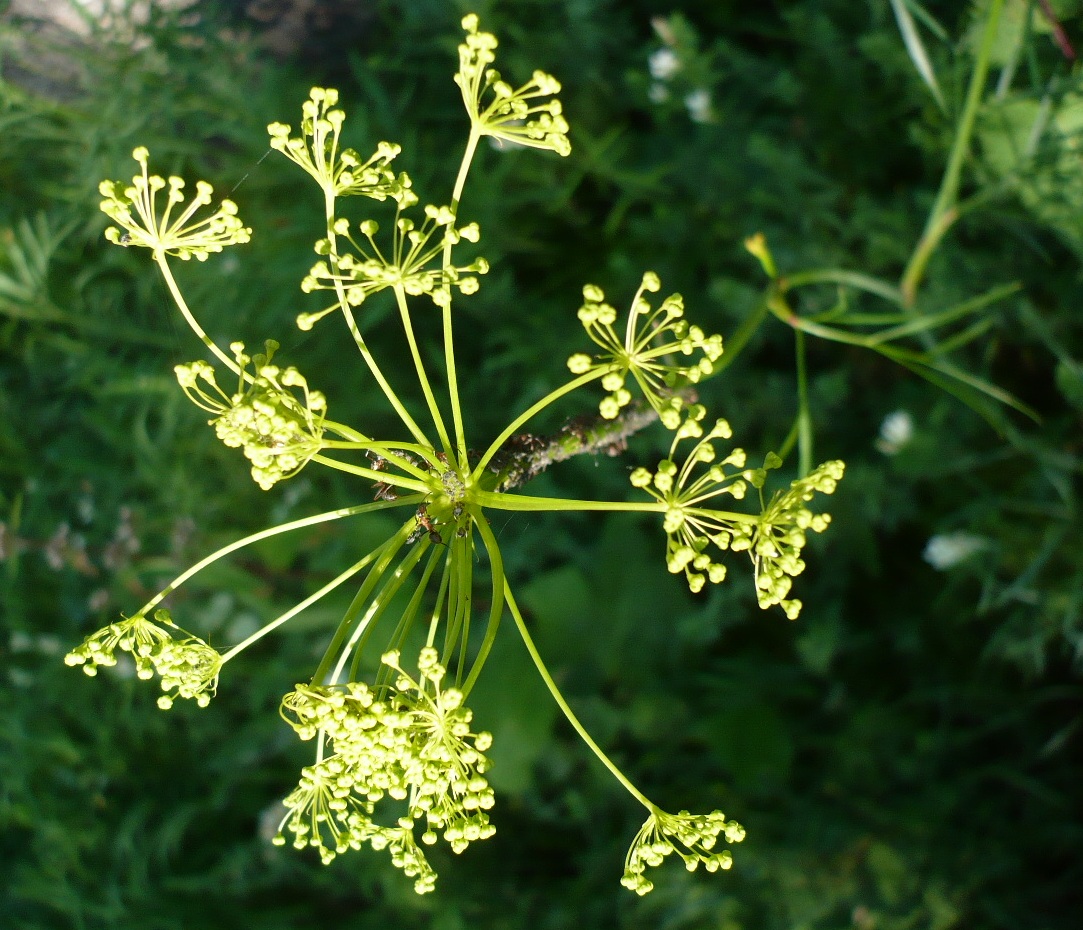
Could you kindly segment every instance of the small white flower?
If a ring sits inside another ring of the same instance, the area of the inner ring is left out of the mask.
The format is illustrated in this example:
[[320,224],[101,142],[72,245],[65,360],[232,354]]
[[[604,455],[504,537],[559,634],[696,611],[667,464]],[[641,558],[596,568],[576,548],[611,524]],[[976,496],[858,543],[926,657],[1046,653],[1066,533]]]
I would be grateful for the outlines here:
[[668,88],[663,83],[655,82],[650,85],[648,92],[648,97],[652,103],[659,104],[664,103],[670,96]]
[[895,455],[912,440],[914,429],[913,419],[909,412],[899,409],[887,415],[882,422],[878,438],[875,443],[876,449],[886,455]]
[[703,123],[710,121],[712,117],[711,99],[708,91],[703,88],[698,88],[684,97],[684,103],[690,117],[694,122]]
[[671,48],[664,47],[658,49],[649,56],[648,63],[650,73],[653,78],[659,81],[666,81],[682,68],[680,59]]
[[961,531],[948,534],[937,534],[930,538],[923,552],[923,559],[938,571],[948,570],[988,546],[988,539]]

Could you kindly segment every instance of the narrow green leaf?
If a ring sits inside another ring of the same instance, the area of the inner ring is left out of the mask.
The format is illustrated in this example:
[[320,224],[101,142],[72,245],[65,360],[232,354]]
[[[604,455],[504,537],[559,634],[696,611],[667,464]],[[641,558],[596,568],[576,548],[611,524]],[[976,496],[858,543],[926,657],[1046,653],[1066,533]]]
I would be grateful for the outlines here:
[[942,110],[947,110],[937,81],[936,76],[905,0],[890,0],[894,14],[909,55],[916,69]]

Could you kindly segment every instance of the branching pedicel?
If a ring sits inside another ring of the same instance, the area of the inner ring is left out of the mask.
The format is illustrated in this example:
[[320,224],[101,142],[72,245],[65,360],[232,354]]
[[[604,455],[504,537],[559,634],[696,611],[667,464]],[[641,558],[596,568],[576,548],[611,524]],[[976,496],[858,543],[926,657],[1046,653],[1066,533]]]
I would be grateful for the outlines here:
[[[744,450],[717,448],[732,435],[724,419],[705,428],[706,408],[686,401],[688,387],[713,373],[723,342],[686,322],[680,295],[651,302],[661,285],[655,273],[644,274],[619,335],[618,313],[595,284],[584,286],[579,318],[600,352],[571,356],[572,378],[521,414],[479,455],[470,450],[459,402],[452,309],[459,296],[475,293],[488,266],[482,257],[456,264],[457,249],[480,238],[477,224],[460,222],[460,198],[480,138],[488,136],[566,155],[571,151],[555,79],[539,71],[516,90],[491,68],[497,41],[469,15],[456,78],[471,121],[465,152],[449,202],[422,206],[408,176],[390,169],[399,147],[382,141],[368,160],[338,145],[344,115],[335,90],[313,88],[297,132],[278,122],[269,127],[271,145],[307,171],[323,193],[327,234],[314,245],[320,259],[302,283],[302,291],[327,291],[330,303],[300,315],[296,324],[306,330],[331,313],[340,313],[362,360],[401,422],[406,438],[382,439],[329,419],[326,399],[294,368],[273,364],[274,342],[251,357],[238,342],[225,351],[208,338],[187,306],[170,271],[169,257],[199,260],[250,237],[230,200],[208,215],[212,189],[202,181],[186,205],[183,180],[148,175],[146,148],[133,152],[141,170],[130,184],[102,182],[103,210],[117,223],[105,234],[113,243],[148,247],[185,319],[234,381],[225,389],[207,360],[176,367],[178,381],[228,446],[242,448],[258,485],[267,490],[313,463],[357,475],[368,502],[276,526],[225,547],[183,573],[134,615],[95,633],[66,657],[89,674],[115,663],[118,650],[133,655],[140,678],[160,677],[163,709],[179,697],[207,704],[227,663],[238,653],[350,579],[360,579],[359,588],[311,678],[284,697],[281,714],[303,740],[315,740],[316,758],[287,799],[276,842],[316,848],[324,862],[364,845],[387,850],[420,894],[433,888],[436,877],[422,849],[443,840],[456,852],[493,834],[489,814],[494,798],[485,776],[490,735],[476,730],[465,702],[485,663],[506,607],[552,696],[596,756],[648,811],[626,859],[623,885],[643,895],[654,887],[644,873],[675,851],[689,868],[728,869],[732,859],[716,842],[739,843],[745,832],[721,814],[664,813],[639,791],[595,743],[571,710],[539,656],[510,587],[488,511],[582,510],[652,513],[662,517],[668,569],[684,576],[693,592],[724,579],[723,552],[746,551],[752,559],[760,607],[779,605],[793,619],[802,605],[788,596],[808,530],[822,531],[829,521],[806,507],[815,492],[830,494],[844,471],[841,461],[823,465],[750,513],[718,509],[719,498],[744,499],[748,487],[763,489],[767,470],[782,464],[772,452],[761,468],[748,468]],[[223,654],[174,625],[161,600],[204,567],[254,540],[391,507],[406,512],[397,531],[308,598]],[[624,502],[537,498],[516,493],[517,480],[499,454],[531,418],[553,402],[597,381],[606,393],[599,408],[604,419],[623,416],[637,388],[673,439],[669,455],[652,471],[636,468],[630,482],[652,499]],[[429,417],[424,428],[404,405],[369,350],[356,310],[380,289],[392,291]],[[411,299],[421,297],[441,314],[447,396],[438,399],[414,336]],[[357,196],[395,204],[389,230],[366,216],[357,222],[339,215],[340,199]],[[375,682],[358,682],[360,658],[377,628],[391,630]],[[402,666],[399,653],[414,629],[425,634],[415,677]],[[490,603],[481,635],[474,638],[475,603]],[[483,556],[488,577],[474,578]],[[412,590],[404,608],[395,597]]]

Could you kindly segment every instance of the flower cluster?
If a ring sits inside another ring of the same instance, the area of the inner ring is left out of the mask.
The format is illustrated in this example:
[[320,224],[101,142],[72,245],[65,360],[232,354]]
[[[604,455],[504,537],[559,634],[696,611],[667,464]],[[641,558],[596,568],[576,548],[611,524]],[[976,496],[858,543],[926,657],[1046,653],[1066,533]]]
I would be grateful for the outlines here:
[[302,106],[301,137],[290,137],[291,127],[278,121],[269,125],[270,146],[295,162],[317,181],[323,189],[334,195],[362,195],[381,201],[389,198],[401,202],[414,196],[410,190],[410,180],[405,173],[395,174],[388,165],[402,150],[396,143],[380,142],[374,154],[364,162],[357,152],[349,148],[338,151],[339,137],[345,116],[342,110],[334,108],[338,101],[338,90],[313,87],[309,99]]
[[[205,360],[174,366],[178,382],[194,404],[215,415],[211,422],[218,437],[228,448],[243,448],[245,456],[252,462],[252,478],[265,490],[299,472],[320,447],[327,402],[321,392],[309,389],[306,379],[293,366],[284,369],[270,363],[278,343],[268,339],[265,353],[251,357],[244,353],[244,344],[237,342],[231,345],[241,375],[237,391],[229,396],[217,384],[214,369]],[[248,365],[253,365],[255,374],[248,374]]]
[[[799,556],[807,540],[807,531],[822,532],[831,521],[828,514],[813,514],[806,505],[816,493],[832,494],[845,469],[841,461],[826,462],[776,495],[758,517],[720,511],[703,505],[724,494],[741,500],[749,484],[762,489],[768,470],[782,465],[777,455],[769,454],[763,468],[747,469],[745,451],[737,448],[720,460],[712,440],[732,436],[728,422],[720,419],[705,433],[700,425],[704,412],[700,405],[690,405],[686,419],[679,424],[667,458],[660,462],[655,472],[639,467],[631,474],[631,483],[667,506],[663,525],[667,535],[667,564],[672,574],[683,572],[693,593],[701,590],[707,580],[717,584],[726,577],[725,566],[711,559],[710,546],[720,551],[748,551],[753,563],[758,604],[763,609],[779,604],[791,620],[800,615],[801,601],[787,598],[794,577],[804,571],[805,563]],[[687,438],[699,439],[680,466],[675,455],[679,443]]]
[[[472,712],[462,704],[462,692],[440,686],[445,673],[435,649],[426,646],[420,653],[418,680],[401,669],[398,652],[385,653],[382,662],[396,674],[392,687],[372,689],[360,682],[337,687],[300,685],[283,699],[282,714],[304,740],[320,734],[331,746],[331,754],[303,771],[300,785],[283,801],[288,810],[275,841],[285,843],[284,829],[291,831],[295,847],[315,846],[326,863],[338,854],[366,843],[376,849],[389,848],[393,863],[414,879],[416,892],[431,891],[436,877],[415,840],[414,826],[421,828],[421,844],[432,845],[441,837],[459,854],[472,842],[490,837],[495,831],[487,815],[495,797],[484,776],[490,764],[484,754],[491,744],[491,735],[471,731]],[[377,803],[386,798],[405,803],[405,812],[392,827],[381,826],[372,819]]]
[[[536,98],[551,97],[561,91],[561,85],[555,78],[541,71],[535,71],[529,81],[517,89],[502,80],[499,72],[489,67],[495,60],[496,37],[492,34],[478,31],[479,22],[476,14],[468,14],[461,22],[466,34],[464,43],[459,46],[459,70],[454,79],[459,86],[475,132],[515,144],[553,151],[563,156],[570,154],[571,146],[567,136],[569,126],[562,114],[562,104],[556,99],[540,101]],[[490,90],[493,98],[483,106],[482,98]]]
[[758,604],[763,609],[779,604],[790,619],[796,619],[802,606],[799,600],[786,598],[792,584],[791,578],[801,573],[806,566],[800,556],[807,539],[807,531],[823,532],[830,523],[830,514],[815,514],[806,506],[816,493],[832,494],[844,474],[845,464],[837,460],[824,463],[804,477],[794,480],[787,490],[776,493],[751,532],[744,528],[744,535],[734,538],[731,549],[747,548],[754,564]]
[[[439,260],[444,248],[464,240],[477,243],[481,232],[476,222],[457,227],[453,210],[447,206],[425,205],[424,210],[425,219],[419,227],[413,219],[400,215],[396,217],[391,251],[385,255],[374,241],[380,227],[375,220],[366,220],[357,227],[367,244],[358,241],[351,232],[349,220],[338,218],[333,225],[334,233],[349,242],[356,254],[332,254],[336,247],[328,238],[316,242],[316,253],[331,256],[331,264],[320,260],[302,281],[302,289],[306,294],[316,290],[333,290],[340,293],[349,306],[357,306],[369,296],[388,287],[401,286],[405,293],[412,296],[426,294],[440,307],[450,302],[450,290],[453,286],[466,295],[475,293],[480,285],[475,274],[485,274],[489,267],[485,258],[478,258],[467,266],[441,268]],[[303,330],[311,329],[315,322],[339,307],[337,302],[321,311],[298,315],[297,324]]]
[[728,850],[714,851],[719,835],[731,844],[741,842],[745,836],[744,828],[735,821],[728,821],[719,810],[702,816],[683,811],[675,815],[654,809],[632,842],[626,859],[622,885],[640,895],[648,894],[655,886],[644,874],[648,867],[657,867],[668,856],[675,852],[682,858],[688,871],[694,871],[701,862],[709,872],[729,869],[732,865],[732,855]]
[[[160,609],[154,613],[154,622],[150,622],[141,614],[116,622],[95,632],[64,657],[68,666],[80,666],[87,676],[95,676],[99,667],[115,667],[117,649],[133,656],[138,678],[146,680],[158,674],[164,694],[157,701],[162,710],[170,708],[177,697],[195,700],[200,707],[206,706],[216,691],[222,660],[221,655],[204,641],[183,631],[173,623],[168,610]],[[183,638],[175,638],[171,630],[183,634]]]
[[[720,460],[712,440],[730,438],[732,433],[728,422],[720,418],[706,433],[700,425],[706,411],[700,404],[688,406],[685,420],[678,424],[668,457],[661,461],[653,473],[645,468],[638,468],[629,476],[633,486],[644,490],[667,507],[663,525],[667,535],[667,565],[672,574],[684,573],[692,592],[700,591],[707,580],[718,584],[726,577],[726,566],[712,559],[708,549],[710,543],[720,550],[730,549],[730,541],[741,529],[741,515],[724,513],[704,506],[713,499],[723,495],[743,499],[751,475],[745,471],[746,455],[742,449],[736,449]],[[698,438],[696,444],[679,467],[675,459],[678,445],[687,438]]]
[[[623,338],[615,330],[617,311],[606,302],[603,291],[593,284],[583,287],[584,302],[577,314],[591,340],[603,351],[594,357],[579,352],[568,359],[568,366],[574,374],[584,374],[590,371],[605,371],[601,383],[608,393],[598,408],[604,418],[613,419],[633,397],[625,384],[630,373],[667,428],[676,429],[681,420],[682,399],[675,392],[711,373],[715,362],[722,355],[722,338],[717,335],[706,336],[703,331],[685,320],[683,301],[679,294],[670,295],[654,310],[643,294],[660,290],[658,275],[647,271],[632,302]],[[698,351],[701,356],[685,365],[677,361],[676,355],[690,356]]]
[[[149,247],[157,255],[169,254],[187,260],[193,257],[200,261],[232,244],[249,242],[251,230],[238,219],[236,205],[230,200],[223,200],[215,212],[198,220],[193,219],[199,209],[212,203],[213,187],[205,181],[197,181],[195,194],[179,215],[174,216],[174,208],[185,203],[184,180],[173,175],[167,179],[148,173],[148,149],[140,145],[132,153],[141,170],[128,187],[119,181],[102,181],[98,188],[103,197],[100,207],[117,225],[106,229],[106,238],[114,244]],[[164,209],[158,212],[158,193],[168,187]]]

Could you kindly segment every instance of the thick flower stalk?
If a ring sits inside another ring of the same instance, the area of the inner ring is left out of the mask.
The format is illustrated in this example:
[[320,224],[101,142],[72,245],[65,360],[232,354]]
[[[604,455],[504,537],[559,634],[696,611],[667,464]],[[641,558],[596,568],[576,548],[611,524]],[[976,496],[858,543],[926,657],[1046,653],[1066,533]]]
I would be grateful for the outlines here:
[[409,177],[404,173],[396,175],[389,165],[402,149],[396,144],[380,141],[373,156],[364,161],[353,148],[339,149],[339,137],[346,114],[337,108],[338,90],[314,87],[302,108],[301,136],[291,136],[292,127],[276,121],[268,126],[271,147],[285,155],[301,167],[331,196],[360,195],[381,201],[390,198],[400,202],[411,197]]
[[[399,287],[409,296],[427,295],[439,306],[450,303],[452,286],[465,295],[475,294],[479,286],[477,275],[487,273],[489,265],[482,257],[462,267],[441,264],[444,249],[465,240],[476,244],[481,232],[475,222],[456,227],[454,212],[447,206],[425,205],[422,224],[399,213],[394,222],[391,249],[382,251],[376,241],[381,226],[374,220],[365,220],[356,228],[360,236],[354,236],[348,219],[338,218],[333,225],[336,241],[345,240],[353,250],[332,254],[333,243],[328,239],[320,239],[314,248],[318,254],[331,256],[331,260],[317,262],[303,280],[301,287],[305,293],[327,289],[343,295],[348,306],[357,306],[371,295],[387,288]],[[339,307],[338,301],[321,311],[298,315],[297,324],[303,330],[311,329],[314,323]]]
[[[119,181],[103,181],[98,188],[104,199],[99,206],[118,226],[106,229],[106,238],[117,245],[149,247],[157,256],[172,255],[187,261],[193,257],[200,261],[230,245],[249,241],[251,232],[237,217],[237,207],[230,199],[222,200],[216,211],[197,219],[195,214],[212,203],[213,187],[205,181],[197,181],[195,194],[179,213],[175,213],[185,202],[185,181],[175,175],[167,179],[148,173],[148,150],[140,145],[132,153],[141,170],[129,186]],[[164,208],[159,204],[159,194],[166,189]]]
[[674,815],[655,808],[634,839],[626,858],[621,884],[640,895],[648,894],[655,887],[645,874],[647,868],[661,865],[665,858],[675,853],[682,859],[688,871],[695,871],[701,863],[708,872],[731,869],[733,860],[729,850],[715,851],[719,837],[732,844],[741,842],[745,836],[744,828],[736,821],[728,821],[719,810],[705,815],[696,815],[684,810]]
[[83,643],[65,656],[66,665],[80,667],[89,676],[95,676],[100,667],[112,667],[117,664],[116,651],[130,653],[135,663],[137,677],[146,681],[158,674],[164,694],[157,701],[162,710],[170,708],[177,697],[195,700],[200,707],[206,707],[216,690],[222,659],[221,655],[201,639],[185,632],[173,623],[169,611],[160,608],[154,615],[155,622],[148,621],[141,613],[111,624],[88,636]]
[[[633,398],[626,384],[630,375],[667,428],[676,429],[680,423],[683,400],[677,392],[712,373],[715,361],[722,355],[722,336],[709,335],[685,320],[683,300],[679,294],[669,295],[654,309],[644,294],[660,291],[660,281],[656,274],[647,271],[633,299],[623,335],[616,331],[617,311],[607,303],[601,288],[588,284],[583,289],[584,302],[577,314],[588,335],[602,351],[593,357],[579,352],[568,359],[568,367],[575,374],[605,370],[600,384],[609,393],[598,406],[603,417],[613,420]],[[697,354],[698,358],[687,361],[679,360]]]
[[[265,490],[299,472],[322,447],[323,426],[326,413],[326,400],[321,392],[310,389],[305,378],[294,367],[282,368],[270,363],[278,344],[269,339],[265,353],[253,357],[246,354],[242,343],[233,343],[231,347],[240,375],[237,390],[229,396],[218,385],[213,367],[203,360],[175,366],[178,383],[192,402],[215,416],[209,421],[226,447],[241,448],[251,463],[252,478]],[[254,374],[248,375],[248,365],[254,365]]]
[[541,100],[559,93],[561,89],[559,81],[542,71],[534,71],[531,80],[516,89],[502,79],[500,73],[489,66],[495,61],[495,52],[498,42],[494,34],[478,31],[479,21],[475,14],[468,14],[461,22],[466,34],[465,40],[459,47],[459,70],[454,78],[459,87],[475,133],[519,145],[551,150],[563,156],[570,154],[571,146],[567,136],[569,126],[564,117],[561,103],[558,99]]

